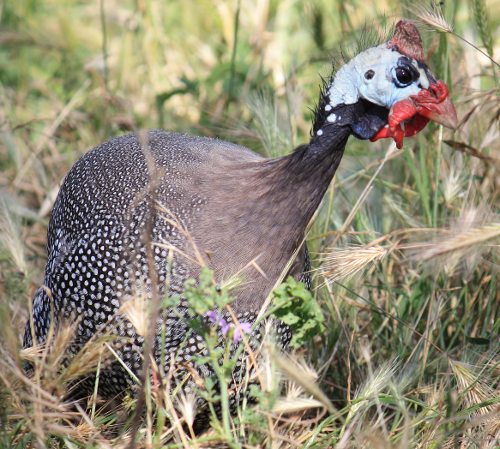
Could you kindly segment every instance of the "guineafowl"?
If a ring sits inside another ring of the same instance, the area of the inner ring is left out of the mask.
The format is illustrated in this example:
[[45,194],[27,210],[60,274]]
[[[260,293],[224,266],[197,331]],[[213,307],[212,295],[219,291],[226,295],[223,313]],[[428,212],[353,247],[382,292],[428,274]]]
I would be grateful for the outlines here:
[[[217,281],[222,282],[236,275],[242,281],[234,288],[232,308],[239,322],[253,323],[266,298],[293,258],[288,274],[309,283],[307,250],[303,243],[306,227],[317,209],[340,163],[349,136],[365,139],[393,138],[399,148],[405,137],[415,135],[431,120],[453,128],[456,124],[456,114],[444,83],[435,79],[425,63],[420,36],[413,24],[400,20],[390,41],[361,52],[338,70],[321,91],[309,143],[300,146],[287,156],[275,159],[266,159],[246,148],[217,139],[160,131],[137,133],[115,138],[96,147],[81,158],[66,176],[54,205],[48,232],[48,258],[43,286],[34,294],[31,318],[26,326],[23,346],[44,345],[50,328],[58,329],[62,322],[74,323],[74,337],[69,352],[75,354],[95,335],[106,332],[114,336],[110,345],[121,360],[102,367],[99,378],[99,393],[106,398],[130,389],[133,383],[130,373],[139,374],[143,365],[144,334],[127,317],[123,307],[138,296],[146,297],[182,295],[186,279],[199,276],[201,264],[210,267]],[[165,373],[174,368],[181,372],[194,356],[204,352],[203,339],[188,326],[186,303],[181,302],[177,309],[164,308],[159,312],[152,350],[156,364],[161,364]],[[286,326],[278,325],[278,334],[284,348],[291,337]],[[74,388],[84,394],[93,390],[92,377],[90,382],[80,382]],[[210,370],[197,367],[203,376],[211,376]],[[259,331],[255,330],[248,338],[258,341]]]

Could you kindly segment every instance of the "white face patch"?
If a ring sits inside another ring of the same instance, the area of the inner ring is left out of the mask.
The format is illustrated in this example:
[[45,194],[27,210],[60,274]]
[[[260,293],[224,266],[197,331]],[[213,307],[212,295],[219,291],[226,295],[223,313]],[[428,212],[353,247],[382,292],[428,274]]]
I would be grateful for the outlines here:
[[[404,55],[386,47],[386,43],[364,51],[351,60],[338,71],[328,91],[330,101],[328,106],[334,107],[339,104],[352,104],[357,102],[360,97],[373,103],[390,109],[393,104],[410,96],[418,94],[421,88],[429,88],[429,81],[424,70],[418,67],[417,61],[409,59],[420,74],[419,79],[404,87],[399,87],[394,84],[395,72],[399,59]],[[371,71],[366,78],[365,74],[369,71]]]
[[412,59],[412,64],[420,74],[419,82],[421,86],[425,89],[428,89],[430,84],[427,75],[423,69],[419,67],[417,61]]

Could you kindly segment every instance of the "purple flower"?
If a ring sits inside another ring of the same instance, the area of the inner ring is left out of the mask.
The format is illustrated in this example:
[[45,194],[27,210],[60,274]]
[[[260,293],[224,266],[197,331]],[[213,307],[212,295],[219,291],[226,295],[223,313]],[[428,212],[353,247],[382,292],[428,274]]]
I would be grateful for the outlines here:
[[214,310],[213,310],[206,312],[205,315],[209,320],[211,323],[215,324],[217,323],[219,318],[218,313]]
[[219,327],[221,331],[224,336],[228,333],[231,326],[221,315],[214,310],[207,311],[205,315],[211,323]]
[[219,322],[219,324],[221,331],[224,336],[226,336],[231,326],[229,323],[228,324],[224,318],[221,318]]
[[226,336],[232,328],[234,329],[232,338],[234,343],[239,342],[242,338],[241,331],[244,335],[250,333],[252,328],[252,324],[248,322],[241,322],[238,327],[231,323],[228,323],[216,310],[212,310],[205,313],[205,317],[207,318],[209,322],[220,328],[222,335]]
[[235,326],[235,327],[233,335],[233,342],[235,343],[240,341],[242,337],[240,333],[240,329],[244,334],[246,334],[250,333],[252,328],[252,324],[248,322],[243,322],[239,323],[239,326]]

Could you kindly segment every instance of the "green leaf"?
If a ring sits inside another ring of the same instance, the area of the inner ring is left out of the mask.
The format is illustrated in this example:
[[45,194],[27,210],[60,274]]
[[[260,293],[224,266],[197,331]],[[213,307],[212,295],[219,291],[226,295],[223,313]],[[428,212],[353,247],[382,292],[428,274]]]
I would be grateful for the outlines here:
[[203,267],[200,273],[198,282],[193,279],[188,279],[185,283],[185,288],[184,295],[191,309],[198,315],[203,315],[210,310],[223,308],[225,305],[230,304],[233,300],[229,294],[228,289],[221,288],[215,283],[213,271],[207,267]]
[[273,302],[272,313],[279,319],[290,327],[292,331],[292,338],[290,345],[295,348],[302,345],[315,335],[324,331],[324,317],[319,305],[304,284],[290,277],[286,281],[276,288],[273,292],[274,297]]

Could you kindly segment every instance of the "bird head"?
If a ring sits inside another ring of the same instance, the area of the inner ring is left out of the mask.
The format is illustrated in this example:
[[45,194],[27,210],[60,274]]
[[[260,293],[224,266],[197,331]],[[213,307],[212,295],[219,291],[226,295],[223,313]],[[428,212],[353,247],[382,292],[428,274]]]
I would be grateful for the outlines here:
[[[457,128],[457,115],[449,96],[448,88],[444,82],[436,80],[425,63],[421,38],[417,29],[412,23],[402,20],[397,23],[393,37],[386,43],[363,51],[353,58],[336,73],[328,87],[323,93],[320,107],[324,108],[325,124],[338,122],[339,125],[348,124],[356,137],[373,141],[383,138],[393,138],[400,149],[405,137],[413,136],[425,127],[429,119],[450,128]],[[355,105],[350,114],[343,120],[340,112],[345,105]]]

